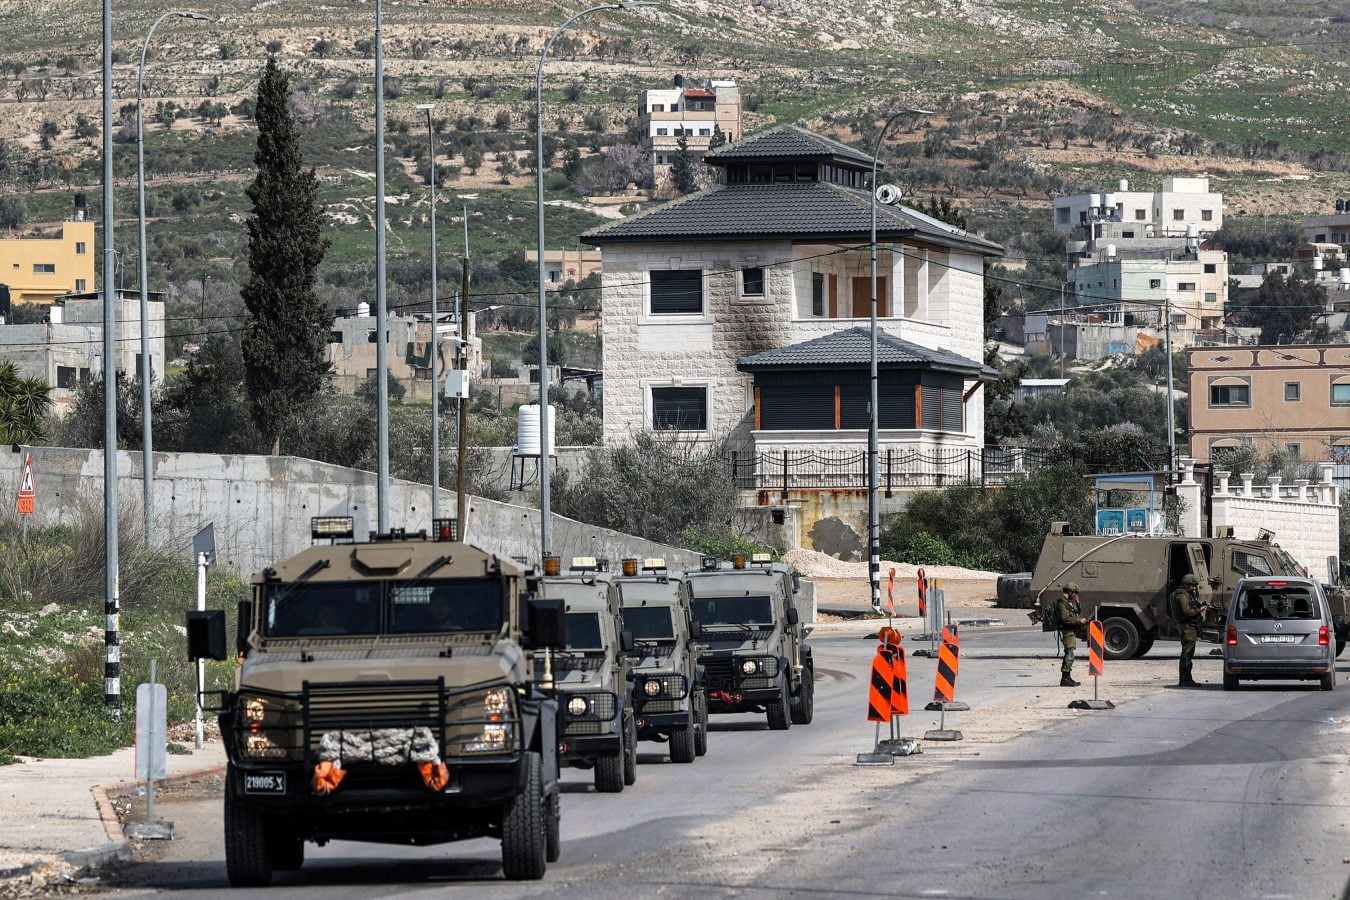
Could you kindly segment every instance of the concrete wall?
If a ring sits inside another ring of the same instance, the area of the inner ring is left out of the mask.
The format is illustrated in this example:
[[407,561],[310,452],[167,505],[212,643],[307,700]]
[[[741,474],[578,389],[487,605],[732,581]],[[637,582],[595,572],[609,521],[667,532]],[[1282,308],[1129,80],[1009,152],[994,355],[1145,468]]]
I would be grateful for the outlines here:
[[[376,477],[373,473],[292,457],[155,453],[156,485],[154,515],[157,543],[188,553],[192,536],[208,522],[214,525],[220,564],[246,575],[310,545],[310,518],[319,515],[352,515],[359,535],[376,528]],[[73,522],[83,511],[102,515],[102,452],[94,450],[33,447],[38,523]],[[523,556],[534,562],[539,558],[539,510],[471,497],[467,539],[501,556]],[[561,556],[588,555],[611,558],[664,556],[670,568],[698,565],[698,555],[554,515],[552,550]],[[394,478],[389,499],[391,526],[413,530],[430,527],[431,496],[429,487]],[[118,453],[119,495],[127,519],[135,521],[142,508],[139,452]],[[0,452],[0,496],[12,503],[22,471],[23,453]],[[455,493],[442,490],[442,515],[455,515]]]

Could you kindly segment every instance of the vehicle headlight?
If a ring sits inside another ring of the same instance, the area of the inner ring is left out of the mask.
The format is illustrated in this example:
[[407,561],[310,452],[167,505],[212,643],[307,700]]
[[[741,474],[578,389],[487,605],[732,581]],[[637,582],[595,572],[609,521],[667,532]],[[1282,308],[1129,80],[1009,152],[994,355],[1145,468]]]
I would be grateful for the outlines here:
[[506,687],[499,687],[488,691],[484,696],[484,707],[488,717],[494,719],[499,718],[508,712],[510,708],[510,689]]
[[753,659],[746,659],[741,664],[741,670],[743,674],[748,675],[755,674],[759,668],[759,662]]
[[654,697],[661,693],[662,689],[662,684],[657,680],[653,679],[645,681],[643,688],[644,693],[649,697]]
[[501,752],[507,750],[510,733],[509,726],[502,724],[488,724],[483,727],[479,740],[471,741],[466,745],[466,751],[470,753]]
[[568,701],[567,706],[567,711],[574,716],[582,716],[588,711],[588,702],[585,697],[575,696]]
[[259,733],[266,714],[266,705],[260,697],[248,697],[243,704],[243,718],[248,726],[248,730],[254,733]]

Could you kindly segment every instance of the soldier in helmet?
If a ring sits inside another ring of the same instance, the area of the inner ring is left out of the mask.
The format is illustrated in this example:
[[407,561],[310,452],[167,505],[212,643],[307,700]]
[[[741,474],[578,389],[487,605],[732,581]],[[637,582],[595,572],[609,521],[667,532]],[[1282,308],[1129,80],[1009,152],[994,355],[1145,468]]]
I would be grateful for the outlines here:
[[1078,686],[1080,682],[1073,680],[1072,675],[1078,630],[1086,626],[1089,621],[1082,616],[1079,595],[1079,585],[1075,582],[1068,582],[1063,585],[1061,596],[1057,604],[1058,628],[1063,646],[1063,655],[1061,669],[1061,686]]
[[1199,597],[1199,580],[1195,574],[1188,574],[1182,577],[1180,586],[1169,597],[1169,611],[1177,622],[1180,634],[1181,650],[1179,665],[1179,686],[1184,687],[1198,686],[1192,675],[1193,658],[1200,629],[1203,619],[1203,605]]

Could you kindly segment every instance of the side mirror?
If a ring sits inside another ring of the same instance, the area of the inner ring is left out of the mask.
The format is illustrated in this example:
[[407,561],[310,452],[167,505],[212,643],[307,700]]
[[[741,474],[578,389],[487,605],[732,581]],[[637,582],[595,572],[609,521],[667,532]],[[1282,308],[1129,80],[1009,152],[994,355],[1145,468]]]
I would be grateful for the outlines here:
[[799,614],[795,607],[791,608],[788,608],[786,612],[786,616],[788,624],[794,626],[799,623]]
[[241,656],[246,655],[249,649],[248,641],[253,625],[253,601],[242,601],[238,604],[237,615],[236,648],[236,653]]
[[188,658],[193,662],[203,659],[222,660],[227,659],[226,644],[225,612],[221,610],[194,611],[187,611]]
[[527,608],[527,625],[525,637],[528,649],[562,648],[566,647],[566,623],[563,599],[536,598],[529,601]]
[[800,574],[794,570],[791,575],[794,594],[800,592],[801,586]]
[[696,640],[702,638],[703,634],[703,631],[701,623],[697,621],[690,621],[689,628],[690,637]]
[[623,629],[620,633],[620,646],[623,653],[632,653],[635,649],[635,640],[632,631]]

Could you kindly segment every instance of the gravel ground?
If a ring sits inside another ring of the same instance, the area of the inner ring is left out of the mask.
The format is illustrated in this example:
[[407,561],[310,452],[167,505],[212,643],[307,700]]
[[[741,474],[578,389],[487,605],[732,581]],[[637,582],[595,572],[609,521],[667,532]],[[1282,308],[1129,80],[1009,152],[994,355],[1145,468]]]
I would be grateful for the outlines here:
[[[795,549],[785,554],[784,560],[797,568],[803,576],[814,579],[823,578],[855,578],[866,579],[869,575],[867,562],[849,562],[840,560],[820,552],[806,549]],[[922,568],[929,579],[975,580],[995,580],[999,573],[968,569],[956,566],[920,566],[883,560],[880,564],[883,579],[894,569],[896,579],[916,579],[918,570]]]

